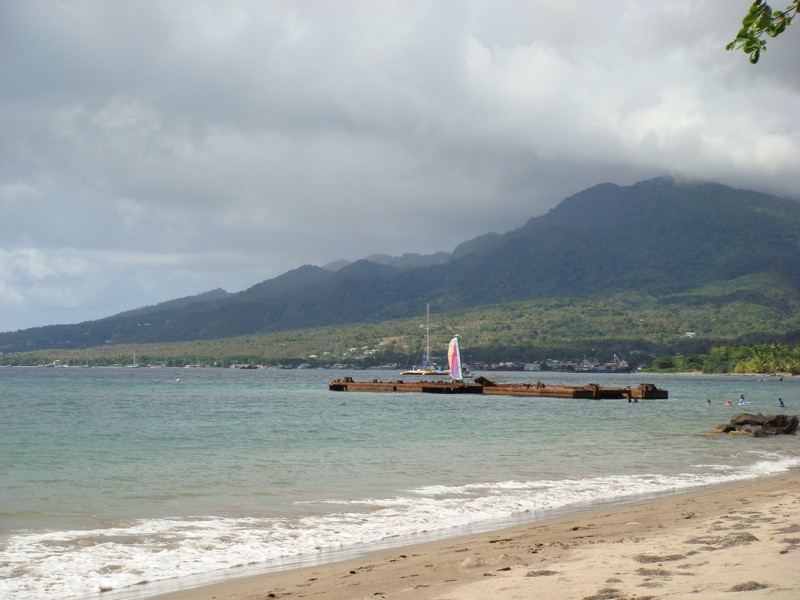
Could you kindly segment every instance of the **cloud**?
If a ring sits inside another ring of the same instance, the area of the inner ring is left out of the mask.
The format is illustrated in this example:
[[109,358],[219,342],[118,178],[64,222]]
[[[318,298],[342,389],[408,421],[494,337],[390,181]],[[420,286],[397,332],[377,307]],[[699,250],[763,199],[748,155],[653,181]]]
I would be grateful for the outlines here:
[[75,256],[50,256],[45,252],[31,248],[10,252],[0,251],[0,306],[4,311],[21,309],[30,304],[43,307],[53,304],[63,307],[74,308],[84,301],[83,294],[76,292],[76,286],[70,285],[76,281],[82,281],[87,269],[87,262]]
[[[792,116],[800,98],[800,76],[794,66],[800,35],[791,29],[768,43],[768,51],[757,66],[723,48],[738,29],[742,10],[723,0],[644,3],[616,0],[598,6],[522,2],[235,2],[38,3],[13,0],[0,6],[0,174],[1,330],[105,316],[116,311],[221,287],[233,292],[301,265],[369,255],[443,251],[484,232],[510,230],[584,188],[607,180],[624,185],[664,173],[719,182],[797,198],[799,189],[800,127]],[[55,271],[40,279],[33,274],[45,266]]]

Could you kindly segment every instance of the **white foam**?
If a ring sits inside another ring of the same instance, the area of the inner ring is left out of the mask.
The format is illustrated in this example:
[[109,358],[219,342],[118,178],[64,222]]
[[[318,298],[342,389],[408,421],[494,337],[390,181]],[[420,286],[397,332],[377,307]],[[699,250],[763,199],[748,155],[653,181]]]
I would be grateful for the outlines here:
[[57,598],[84,596],[141,583],[202,574],[244,565],[263,564],[280,558],[312,556],[321,552],[410,535],[466,527],[482,522],[512,519],[527,513],[540,513],[601,502],[627,499],[779,473],[800,466],[800,457],[754,452],[755,462],[734,468],[724,465],[702,465],[698,472],[664,475],[656,473],[617,475],[556,480],[483,482],[454,486],[424,486],[392,498],[330,499],[319,502],[342,505],[345,511],[306,515],[295,519],[277,518],[228,518],[210,517],[140,520],[124,526],[92,530],[22,532],[9,537],[0,555],[0,596],[24,600],[44,597]]

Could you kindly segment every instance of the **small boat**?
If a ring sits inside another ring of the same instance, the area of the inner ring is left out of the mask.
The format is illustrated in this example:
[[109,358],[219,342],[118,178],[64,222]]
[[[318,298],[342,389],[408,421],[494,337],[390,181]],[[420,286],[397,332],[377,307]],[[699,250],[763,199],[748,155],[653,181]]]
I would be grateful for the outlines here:
[[596,362],[588,361],[583,362],[574,369],[578,372],[593,373],[629,373],[633,371],[634,367],[614,354],[612,362],[601,364]]
[[458,341],[458,336],[454,336],[450,342],[448,348],[448,361],[450,369],[450,374],[453,381],[463,382],[463,376],[460,352]]
[[618,358],[615,353],[613,356],[613,362],[605,363],[603,372],[610,373],[629,373],[633,371],[634,367],[627,362]]
[[441,367],[435,367],[431,365],[430,358],[430,331],[429,308],[429,302],[426,305],[426,322],[425,326],[426,332],[426,347],[425,358],[422,365],[416,365],[410,369],[400,372],[401,375],[423,376],[430,375],[446,375],[449,371]]
[[415,366],[410,369],[401,371],[400,375],[425,375],[429,373],[429,369]]

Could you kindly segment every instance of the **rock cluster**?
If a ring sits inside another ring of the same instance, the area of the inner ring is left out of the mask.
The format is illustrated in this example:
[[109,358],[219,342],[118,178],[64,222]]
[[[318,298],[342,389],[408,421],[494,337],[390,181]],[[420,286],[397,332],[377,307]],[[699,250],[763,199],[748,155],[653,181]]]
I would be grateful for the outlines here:
[[722,433],[743,433],[748,434],[754,437],[763,437],[771,435],[788,434],[795,434],[797,430],[800,419],[797,415],[788,415],[784,414],[774,415],[770,415],[743,413],[735,415],[728,424],[719,425],[716,430]]

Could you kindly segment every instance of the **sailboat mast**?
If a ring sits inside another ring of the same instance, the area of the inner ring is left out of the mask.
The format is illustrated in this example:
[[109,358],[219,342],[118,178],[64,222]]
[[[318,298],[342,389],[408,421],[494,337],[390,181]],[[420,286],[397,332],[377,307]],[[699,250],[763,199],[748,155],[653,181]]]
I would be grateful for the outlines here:
[[430,352],[429,333],[430,329],[429,318],[429,303],[426,303],[426,357],[425,366],[430,366]]

